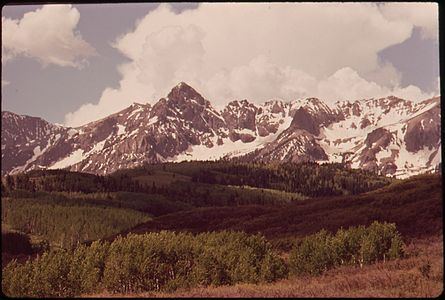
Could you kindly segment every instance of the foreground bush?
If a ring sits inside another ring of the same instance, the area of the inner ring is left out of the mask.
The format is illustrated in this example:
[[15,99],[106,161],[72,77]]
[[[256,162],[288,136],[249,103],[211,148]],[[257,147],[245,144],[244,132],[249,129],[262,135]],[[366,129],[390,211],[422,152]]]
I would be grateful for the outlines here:
[[324,230],[312,235],[306,237],[298,244],[292,248],[290,255],[290,269],[293,274],[302,275],[317,275],[336,266],[343,265],[360,265],[373,263],[379,261],[398,258],[402,257],[404,244],[396,228],[395,224],[385,223],[380,223],[376,221],[366,228],[362,226],[356,227],[350,227],[348,230],[340,229],[333,235]]
[[113,293],[140,292],[158,290],[168,290],[199,285],[218,285],[242,282],[251,282],[272,281],[287,276],[287,270],[282,259],[272,252],[270,244],[260,235],[250,236],[244,233],[230,232],[211,233],[196,235],[182,233],[162,232],[139,235],[130,235],[124,238],[120,237],[112,242],[94,242],[90,247],[80,246],[73,251],[63,250],[45,253],[36,259],[21,265],[14,261],[3,270],[2,290],[7,296],[30,297],[70,297],[87,293],[100,292],[105,289]]

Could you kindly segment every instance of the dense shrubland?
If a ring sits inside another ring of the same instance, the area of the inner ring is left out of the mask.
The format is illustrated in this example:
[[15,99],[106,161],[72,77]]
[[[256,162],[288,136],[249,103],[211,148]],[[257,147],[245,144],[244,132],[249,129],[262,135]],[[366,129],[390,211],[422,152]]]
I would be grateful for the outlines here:
[[[343,266],[329,270],[321,276],[295,276],[272,283],[256,284],[249,284],[245,283],[227,286],[209,287],[199,287],[188,289],[183,289],[172,292],[151,292],[132,294],[131,297],[150,298],[262,298],[377,298],[438,298],[443,292],[444,283],[443,278],[444,263],[443,256],[443,236],[434,236],[415,241],[407,245],[405,258],[368,265],[359,268],[353,265],[349,266]],[[112,294],[105,292],[104,293],[84,295],[88,297],[124,297],[129,296],[124,294]]]
[[19,264],[14,261],[3,270],[2,290],[5,294],[11,296],[32,296],[36,297],[51,296],[60,296],[64,297],[100,291],[105,289],[111,292],[136,292],[156,290],[172,290],[184,286],[233,284],[239,282],[251,282],[272,281],[286,276],[287,271],[283,260],[273,253],[268,242],[262,236],[251,236],[241,233],[231,232],[211,233],[194,236],[190,234],[177,234],[168,232],[140,235],[131,235],[124,238],[119,238],[112,242],[95,242],[88,246],[79,246],[74,251],[62,250],[48,252],[34,260]]
[[250,235],[240,232],[217,232],[199,234],[164,232],[139,235],[131,234],[125,237],[119,237],[111,242],[96,241],[89,246],[81,245],[73,250],[53,250],[23,264],[13,261],[3,271],[2,289],[7,296],[34,297],[65,297],[107,291],[113,293],[127,293],[153,291],[170,291],[185,287],[268,282],[287,277],[290,269],[291,274],[304,275],[315,275],[339,265],[369,264],[382,260],[388,260],[402,257],[404,245],[394,225],[375,222],[368,227],[359,227],[339,230],[335,235],[323,231],[300,240],[291,252],[288,264],[273,251],[269,242],[262,235]]
[[304,238],[290,251],[290,269],[292,273],[300,275],[308,274],[313,275],[317,275],[334,267],[344,265],[361,265],[399,258],[403,257],[404,245],[400,235],[397,230],[395,224],[374,222],[368,227],[360,226],[347,229],[339,229],[334,235],[324,230]]

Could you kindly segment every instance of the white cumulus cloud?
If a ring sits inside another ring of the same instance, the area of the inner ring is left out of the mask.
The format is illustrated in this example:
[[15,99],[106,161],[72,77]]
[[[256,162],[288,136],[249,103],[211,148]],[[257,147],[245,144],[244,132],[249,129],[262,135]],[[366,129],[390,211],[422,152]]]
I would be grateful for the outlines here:
[[427,3],[418,3],[412,2],[405,3],[389,2],[379,7],[385,17],[391,19],[412,24],[421,28],[422,37],[438,41],[438,3],[431,2]]
[[432,93],[423,93],[418,87],[411,85],[402,88],[401,86],[387,87],[380,85],[372,81],[369,81],[360,76],[356,71],[348,67],[346,67],[337,71],[326,79],[319,82],[317,86],[317,96],[331,103],[342,100],[356,100],[383,97],[393,95],[405,99],[413,101],[422,101],[435,95]]
[[134,101],[154,103],[180,81],[185,81],[198,90],[218,108],[234,99],[246,99],[259,103],[274,98],[288,100],[312,96],[324,98],[330,102],[346,98],[364,98],[403,92],[413,98],[422,97],[422,91],[415,87],[400,87],[400,74],[390,63],[382,64],[378,58],[379,51],[402,42],[410,37],[414,26],[429,28],[430,24],[390,13],[374,3],[202,3],[197,8],[176,14],[168,4],[163,4],[136,23],[133,30],[116,39],[113,46],[131,60],[118,67],[122,77],[118,88],[105,90],[98,102],[85,105],[65,117],[66,125],[76,126],[98,119],[127,106]]
[[27,13],[20,19],[11,19],[2,17],[2,64],[18,56],[22,55],[36,59],[44,66],[52,64],[65,67],[66,66],[80,68],[85,65],[87,58],[96,54],[95,49],[85,41],[84,41],[79,32],[75,31],[80,18],[80,14],[78,10],[70,5],[45,5],[40,9]]

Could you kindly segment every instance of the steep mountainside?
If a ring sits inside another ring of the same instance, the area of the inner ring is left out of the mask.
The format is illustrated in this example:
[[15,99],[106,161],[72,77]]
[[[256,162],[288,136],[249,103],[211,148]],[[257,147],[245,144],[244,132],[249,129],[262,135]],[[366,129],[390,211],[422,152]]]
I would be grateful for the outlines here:
[[232,101],[221,111],[214,109],[209,101],[188,85],[182,82],[173,88],[169,94],[153,105],[135,103],[126,109],[102,119],[77,128],[67,128],[49,123],[39,118],[20,116],[10,112],[2,112],[2,174],[19,172],[34,169],[48,169],[66,168],[70,170],[102,174],[107,174],[120,169],[134,167],[145,163],[172,161],[217,159],[222,158],[264,162],[279,161],[316,161],[345,162],[356,168],[362,168],[388,175],[403,177],[434,169],[441,160],[440,97],[417,103],[393,97],[339,102],[331,108],[318,98],[297,99],[291,102],[271,100],[261,105],[254,104],[245,99]]
[[[11,171],[16,172],[22,171],[33,165],[37,165],[41,164],[45,166],[50,162],[44,160],[38,159],[43,153],[48,152],[53,153],[53,149],[55,145],[63,143],[74,131],[57,125],[46,122],[40,118],[18,115],[4,110],[2,113],[1,149],[2,155],[2,173]],[[63,152],[64,145],[60,149],[61,153],[56,153],[57,156],[62,156],[67,154]]]
[[381,99],[373,99],[351,102],[338,103],[338,107],[343,113],[345,119],[322,129],[321,138],[321,144],[332,161],[345,161],[350,163],[352,167],[372,170],[387,174],[395,175],[403,177],[433,169],[441,160],[441,149],[440,98],[438,97],[415,104],[409,101],[393,97],[389,97]]

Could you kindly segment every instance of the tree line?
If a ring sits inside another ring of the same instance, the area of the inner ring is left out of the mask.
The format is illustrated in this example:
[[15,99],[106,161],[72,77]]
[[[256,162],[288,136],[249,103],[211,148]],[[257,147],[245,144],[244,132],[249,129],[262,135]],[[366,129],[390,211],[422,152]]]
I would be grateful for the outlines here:
[[275,189],[290,192],[300,193],[307,196],[313,197],[358,194],[382,187],[390,183],[392,179],[362,170],[349,169],[345,164],[337,163],[333,163],[319,164],[315,162],[276,164],[243,163],[225,162],[219,162],[204,168],[200,169],[194,172],[192,176],[192,181],[215,184],[230,185],[247,185],[255,187]]
[[393,179],[381,176],[362,170],[354,170],[341,163],[335,163],[319,164],[314,162],[277,164],[243,163],[237,162],[219,161],[217,162],[192,162],[170,163],[148,165],[128,170],[122,170],[105,176],[60,170],[36,170],[15,175],[7,175],[2,180],[2,196],[7,196],[15,190],[26,190],[34,193],[38,191],[57,191],[90,193],[97,192],[113,192],[122,191],[164,195],[168,197],[174,197],[179,193],[186,198],[184,202],[193,202],[195,198],[203,196],[190,189],[184,191],[175,181],[166,186],[157,186],[155,181],[145,182],[135,179],[137,176],[152,175],[156,176],[156,172],[163,171],[171,171],[173,178],[176,174],[182,174],[190,177],[193,183],[244,186],[271,189],[300,194],[312,197],[357,194],[380,188],[390,183]]
[[29,172],[12,175],[6,175],[2,180],[2,196],[8,196],[13,190],[26,190],[34,193],[40,191],[44,191],[51,192],[56,191],[89,193],[98,192],[115,192],[119,191],[138,192],[143,192],[152,193],[152,187],[141,183],[124,173],[115,176],[109,175],[105,176],[78,172],[73,172],[62,170],[34,170]]

